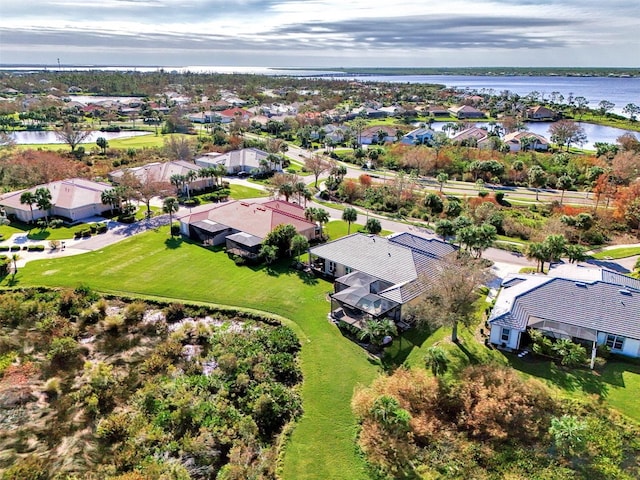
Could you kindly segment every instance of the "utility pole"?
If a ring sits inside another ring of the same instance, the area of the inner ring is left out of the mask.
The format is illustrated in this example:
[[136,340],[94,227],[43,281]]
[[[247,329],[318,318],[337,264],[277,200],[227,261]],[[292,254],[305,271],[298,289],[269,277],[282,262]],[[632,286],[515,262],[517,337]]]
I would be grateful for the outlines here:
[[58,68],[59,72],[61,69],[61,65],[60,60],[61,59],[57,58]]

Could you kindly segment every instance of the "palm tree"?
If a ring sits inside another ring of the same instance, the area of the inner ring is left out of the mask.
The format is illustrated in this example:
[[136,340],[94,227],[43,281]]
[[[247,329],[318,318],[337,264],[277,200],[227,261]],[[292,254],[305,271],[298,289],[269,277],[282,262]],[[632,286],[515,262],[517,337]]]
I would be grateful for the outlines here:
[[342,214],[342,220],[347,222],[348,224],[348,236],[350,233],[350,229],[351,223],[357,221],[357,211],[352,207],[346,207]]
[[52,197],[51,193],[48,188],[44,187],[40,187],[35,190],[35,202],[39,209],[45,213],[45,224],[49,225],[48,224],[48,218],[49,210],[53,207],[52,201]]
[[169,221],[170,229],[170,234],[173,239],[172,221],[172,217],[179,209],[179,205],[178,200],[174,197],[166,197],[163,201],[163,212],[169,214],[170,222]]
[[296,256],[296,259],[299,263],[300,259],[300,255],[309,247],[309,243],[306,237],[300,234],[298,234],[291,238],[290,245],[291,254]]
[[539,243],[530,243],[527,248],[525,254],[528,259],[535,259],[537,262],[537,271],[544,272],[544,264],[548,256],[548,253],[546,247],[543,243],[537,242]]
[[112,188],[104,191],[101,194],[101,202],[106,205],[110,205],[110,214],[113,214],[114,206],[119,203],[120,198],[117,192],[117,190]]
[[562,205],[564,196],[566,190],[571,188],[573,185],[573,180],[570,176],[565,174],[558,178],[556,185],[556,188],[560,189],[562,191],[560,205]]
[[15,276],[16,275],[18,271],[17,266],[17,261],[21,258],[17,253],[13,253],[11,257],[11,259],[13,263],[14,268],[13,269],[13,276]]
[[20,203],[23,204],[28,204],[30,209],[31,217],[32,224],[34,220],[33,215],[33,206],[36,202],[37,201],[34,193],[29,191],[26,191],[21,194],[20,199]]
[[187,198],[190,199],[190,185],[197,177],[198,176],[196,171],[192,170],[191,170],[184,176],[184,180],[186,184],[187,190]]
[[441,347],[435,345],[430,347],[426,350],[426,354],[424,358],[425,364],[426,367],[431,369],[434,376],[440,376],[444,374],[448,369],[448,364],[449,360],[446,354],[446,351]]
[[323,235],[323,226],[324,224],[329,222],[330,218],[329,214],[326,210],[321,208],[317,208],[315,212],[314,219],[314,220],[318,222],[320,226],[320,230],[321,238]]
[[181,188],[185,182],[185,180],[186,180],[184,176],[179,174],[175,174],[170,177],[170,183],[175,186],[177,195],[181,195]]
[[292,184],[290,183],[284,183],[279,187],[278,192],[279,195],[284,195],[285,197],[285,201],[288,202],[290,197],[294,192],[294,188]]
[[442,172],[437,175],[436,179],[440,185],[440,187],[439,191],[442,192],[443,186],[449,179],[448,173]]

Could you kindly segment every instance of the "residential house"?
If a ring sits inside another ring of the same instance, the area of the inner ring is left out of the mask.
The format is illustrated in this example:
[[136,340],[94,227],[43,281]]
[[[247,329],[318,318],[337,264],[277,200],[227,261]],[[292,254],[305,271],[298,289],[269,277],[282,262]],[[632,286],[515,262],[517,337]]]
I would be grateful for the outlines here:
[[225,122],[221,115],[217,112],[212,111],[208,111],[200,112],[189,114],[187,117],[190,122],[197,123],[206,124],[219,122],[220,123],[229,123],[229,121]]
[[[112,207],[102,203],[101,196],[104,191],[113,187],[109,184],[77,178],[51,182],[28,189],[0,195],[0,206],[4,208],[7,215],[12,215],[23,222],[27,222],[49,216],[58,216],[75,221],[101,214]],[[42,211],[34,204],[32,213],[29,205],[20,203],[20,197],[26,191],[34,192],[39,188],[45,188],[50,190],[52,207],[49,212]]]
[[504,143],[509,146],[511,152],[517,152],[525,149],[524,146],[528,149],[538,151],[547,151],[549,148],[549,143],[546,138],[540,135],[525,131],[523,132],[513,132],[506,134],[503,138]]
[[403,321],[403,307],[417,301],[427,290],[446,266],[443,259],[454,252],[457,247],[437,239],[428,239],[408,233],[403,233],[386,237],[357,233],[317,246],[310,249],[310,263],[324,275],[335,278],[334,292],[331,296],[331,315],[335,320],[361,327],[364,320],[390,318],[397,322]]
[[640,280],[606,269],[569,265],[562,265],[549,271],[549,275],[532,275],[520,274],[508,276],[503,282],[489,320],[491,328],[490,343],[508,350],[519,350],[529,343],[528,329],[537,329],[552,338],[567,338],[585,345],[592,356],[592,368],[597,345],[606,345],[612,352],[636,358],[640,357]]
[[546,107],[538,105],[534,107],[527,109],[525,113],[527,119],[534,121],[553,121],[557,119],[558,113]]
[[425,113],[434,117],[446,117],[450,116],[450,114],[449,110],[442,106],[432,105],[434,106],[429,106]]
[[[268,153],[256,148],[245,148],[228,152],[223,154],[209,153],[203,155],[195,159],[196,165],[203,167],[219,165],[224,165],[227,169],[228,174],[233,175],[242,172],[250,173],[253,169],[261,169],[265,168],[264,162],[267,162]],[[282,171],[282,164],[267,164],[266,168],[277,171]]]
[[470,119],[485,118],[485,114],[481,111],[469,105],[463,105],[461,106],[451,107],[447,110],[451,115],[459,119]]
[[478,127],[470,127],[457,133],[450,138],[451,144],[456,144],[470,146],[474,146],[478,148],[487,148],[489,144],[488,131]]
[[397,129],[389,126],[373,126],[362,130],[359,136],[359,140],[362,145],[381,144],[388,143],[396,141],[397,137],[396,138]]
[[194,213],[179,217],[181,233],[186,236],[207,245],[226,245],[227,252],[251,259],[257,258],[263,240],[277,225],[290,224],[294,226],[297,232],[310,240],[316,239],[320,233],[318,226],[305,218],[303,208],[294,204],[277,200],[264,203],[251,203],[240,201],[234,201],[222,204],[208,205],[201,207]]
[[219,112],[218,113],[221,118],[221,123],[230,123],[236,119],[245,120],[249,120],[252,116],[251,112],[241,108],[237,107],[233,107]]
[[415,129],[408,133],[401,139],[401,143],[408,145],[419,145],[428,144],[432,139],[435,133],[432,129],[428,128],[422,127]]
[[[167,190],[171,184],[171,177],[178,175],[187,176],[191,171],[197,174],[203,167],[193,163],[181,160],[168,162],[154,162],[141,166],[121,169],[113,171],[108,174],[108,178],[114,183],[119,184],[126,172],[133,175],[143,183],[149,181],[167,184]],[[213,180],[210,178],[204,179],[199,177],[189,183],[188,188],[197,190],[201,190],[212,185]],[[183,188],[186,193],[187,184]]]

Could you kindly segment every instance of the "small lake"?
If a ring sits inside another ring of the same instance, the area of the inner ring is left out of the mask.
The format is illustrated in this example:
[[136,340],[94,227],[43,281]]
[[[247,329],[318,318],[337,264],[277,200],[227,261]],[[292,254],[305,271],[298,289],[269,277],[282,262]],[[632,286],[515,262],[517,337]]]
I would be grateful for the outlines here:
[[[17,144],[62,144],[66,142],[60,140],[53,131],[18,131],[10,134]],[[88,144],[95,143],[98,138],[102,137],[107,140],[122,139],[152,134],[152,132],[140,131],[103,132],[99,131],[93,131],[89,137],[81,144]]]
[[[577,122],[584,130],[587,137],[587,142],[581,148],[592,150],[596,150],[595,143],[597,142],[616,143],[616,139],[622,135],[630,132],[640,139],[638,132],[632,132],[627,130],[606,126],[597,125],[589,123]],[[529,132],[538,134],[550,140],[549,127],[553,124],[549,122],[532,122],[526,124]],[[431,128],[436,131],[442,131],[442,127],[448,122],[434,122]],[[470,122],[479,127],[488,126],[488,122]]]

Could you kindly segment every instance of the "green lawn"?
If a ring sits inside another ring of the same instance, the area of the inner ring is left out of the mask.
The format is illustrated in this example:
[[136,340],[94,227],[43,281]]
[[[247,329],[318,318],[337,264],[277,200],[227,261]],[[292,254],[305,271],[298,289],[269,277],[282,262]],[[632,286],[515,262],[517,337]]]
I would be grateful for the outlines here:
[[[329,222],[323,227],[324,233],[328,235],[330,240],[334,240],[343,237],[347,235],[349,230],[347,222],[340,220],[335,220]],[[355,233],[360,231],[364,228],[364,224],[356,223],[351,223],[350,233]],[[382,230],[379,235],[385,236],[390,234],[394,232],[387,230]]]
[[[162,147],[166,139],[172,136],[191,138],[195,141],[198,137],[194,135],[178,134],[168,134],[166,135],[150,133],[152,134],[142,136],[119,139],[109,140],[109,144],[108,149],[124,149],[133,148],[156,147]],[[22,144],[17,147],[24,149],[40,149],[50,151],[56,151],[60,150],[69,151],[70,147],[65,144]],[[81,144],[88,152],[92,147],[96,146],[95,142],[91,143]]]
[[31,262],[16,275],[15,280],[7,276],[0,285],[30,286],[34,285],[75,287],[83,283],[103,292],[149,295],[170,299],[205,302],[251,308],[284,316],[294,322],[302,343],[301,361],[304,377],[302,389],[304,413],[294,430],[285,451],[282,476],[286,479],[366,479],[365,466],[355,447],[356,422],[350,408],[350,401],[355,385],[371,383],[379,371],[379,363],[370,359],[360,347],[344,338],[336,327],[326,320],[329,307],[326,296],[332,289],[330,283],[278,266],[272,268],[258,267],[238,267],[222,252],[214,252],[182,240],[168,238],[166,227],[139,235],[101,250],[77,256]]
[[640,247],[621,247],[623,248],[618,248],[606,250],[603,250],[592,255],[593,258],[601,260],[606,259],[619,259],[637,255],[640,255]]
[[0,226],[0,233],[6,241],[11,235],[18,233],[27,233],[30,240],[62,240],[74,238],[74,232],[81,228],[82,223],[71,227],[67,226],[62,226],[54,229],[50,228],[43,230],[36,226],[17,221],[13,221],[10,225]]
[[231,192],[230,196],[236,200],[240,200],[252,198],[265,197],[269,196],[269,193],[267,191],[246,186],[237,184],[230,184],[230,188]]

